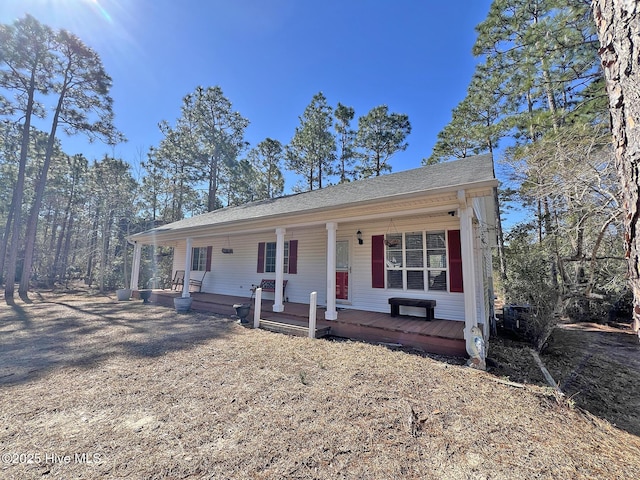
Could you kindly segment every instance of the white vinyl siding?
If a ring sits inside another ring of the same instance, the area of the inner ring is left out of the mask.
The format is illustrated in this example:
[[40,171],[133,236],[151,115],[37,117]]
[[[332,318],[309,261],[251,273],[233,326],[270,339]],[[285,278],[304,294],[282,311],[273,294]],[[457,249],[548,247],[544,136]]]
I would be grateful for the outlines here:
[[[202,291],[250,298],[252,285],[259,284],[262,278],[275,278],[275,273],[256,273],[258,242],[276,242],[275,226],[272,232],[200,238],[194,241],[194,247],[213,245],[212,270],[206,274]],[[341,308],[350,308],[385,313],[389,313],[388,297],[398,296],[398,290],[372,288],[371,264],[371,236],[376,235],[385,235],[389,233],[389,219],[338,223],[337,238],[352,239],[350,281],[350,304],[341,304]],[[308,304],[310,292],[318,292],[318,305],[326,305],[327,275],[326,270],[327,231],[325,224],[286,229],[285,240],[298,239],[297,275],[283,274],[288,283],[285,292],[285,301]],[[416,237],[402,247],[409,252],[400,257],[404,270],[408,272],[422,272],[426,287],[429,272],[446,270],[446,262],[442,265],[442,250],[433,249],[433,258],[427,258],[428,242],[427,234],[436,234],[460,228],[458,218],[441,215],[437,217],[422,217],[416,216],[393,220],[398,232],[418,233],[422,235],[424,254],[422,267],[416,253],[419,243]],[[435,318],[464,321],[464,299],[462,294],[439,290],[407,290],[399,294],[411,297],[437,300]],[[184,269],[185,242],[174,249],[174,271]],[[417,316],[424,316],[424,309],[407,308],[402,311]],[[359,229],[363,235],[363,244],[359,246],[355,235]],[[221,249],[233,246],[234,254],[222,254]],[[265,299],[272,299],[274,294],[263,292]],[[405,248],[410,245],[416,248]]]

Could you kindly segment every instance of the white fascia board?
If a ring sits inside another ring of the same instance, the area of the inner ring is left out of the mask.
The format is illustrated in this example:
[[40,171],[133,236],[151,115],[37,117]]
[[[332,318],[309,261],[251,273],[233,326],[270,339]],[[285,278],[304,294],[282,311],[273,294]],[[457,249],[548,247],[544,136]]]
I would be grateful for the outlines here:
[[[413,215],[417,213],[436,213],[455,209],[459,206],[455,197],[462,188],[468,198],[485,197],[492,194],[492,190],[497,184],[497,180],[493,179],[475,183],[401,194],[335,206],[310,209],[291,213],[286,213],[214,224],[208,224],[161,232],[163,227],[129,236],[127,240],[141,242],[147,244],[156,243],[160,245],[174,244],[188,236],[192,238],[234,234],[246,234],[272,231],[279,227],[294,227],[323,224],[328,220],[340,222],[355,221],[378,218],[382,215]],[[433,202],[434,206],[417,206],[407,208],[403,205],[419,199]],[[373,213],[367,213],[376,205],[384,207]]]

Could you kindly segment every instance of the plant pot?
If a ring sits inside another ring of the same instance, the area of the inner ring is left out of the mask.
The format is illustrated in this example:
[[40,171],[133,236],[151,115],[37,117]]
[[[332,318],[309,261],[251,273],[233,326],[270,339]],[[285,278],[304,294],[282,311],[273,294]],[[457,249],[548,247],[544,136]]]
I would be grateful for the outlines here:
[[248,304],[234,304],[233,307],[236,311],[236,314],[239,318],[241,324],[247,324],[249,323],[246,317],[248,316],[250,312],[251,304],[246,303]]
[[193,298],[191,297],[177,297],[175,298],[174,299],[174,306],[176,310],[177,313],[186,313],[190,310]]
[[144,301],[142,302],[146,304],[150,303],[149,300],[151,296],[152,292],[152,290],[148,289],[142,289],[144,290],[139,290],[139,297]]
[[116,290],[117,300],[120,301],[126,301],[130,299],[131,297],[132,291],[131,289],[123,288],[125,289],[120,289]]

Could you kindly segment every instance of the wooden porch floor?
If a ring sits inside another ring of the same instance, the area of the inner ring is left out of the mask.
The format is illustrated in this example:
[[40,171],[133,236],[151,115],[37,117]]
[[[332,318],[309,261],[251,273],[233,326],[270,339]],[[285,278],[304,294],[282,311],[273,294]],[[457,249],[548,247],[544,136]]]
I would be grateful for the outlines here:
[[[426,321],[420,318],[407,316],[391,317],[389,313],[381,313],[350,309],[339,309],[337,321],[328,321],[324,319],[325,309],[320,306],[317,310],[317,326],[320,330],[330,326],[330,335],[376,343],[398,344],[423,350],[427,352],[446,355],[467,356],[463,334],[464,322],[441,320]],[[235,315],[234,304],[243,303],[254,303],[249,298],[207,293],[191,293],[193,300],[192,307],[193,311],[209,312],[224,315]],[[285,303],[285,311],[278,313],[272,311],[273,301],[262,299],[261,319],[308,328],[309,304]],[[173,298],[179,296],[179,292],[168,290],[153,290],[151,301],[165,306],[173,307]],[[253,307],[248,320],[253,322]]]

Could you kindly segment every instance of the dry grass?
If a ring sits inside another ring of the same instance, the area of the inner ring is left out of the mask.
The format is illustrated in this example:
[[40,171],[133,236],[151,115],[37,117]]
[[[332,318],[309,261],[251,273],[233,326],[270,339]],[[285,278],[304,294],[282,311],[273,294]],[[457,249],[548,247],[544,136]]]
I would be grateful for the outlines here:
[[[0,398],[1,412],[0,451],[3,461],[21,454],[40,457],[33,463],[0,463],[1,478],[130,478],[300,479],[500,478],[637,478],[640,467],[640,438],[591,415],[558,404],[548,389],[531,383],[520,389],[501,383],[494,374],[472,370],[451,362],[360,343],[311,340],[246,329],[228,319],[200,314],[177,315],[171,310],[138,302],[117,303],[113,298],[45,295],[34,302],[0,310]],[[84,452],[97,462],[74,461]],[[71,463],[60,463],[66,454]]]

